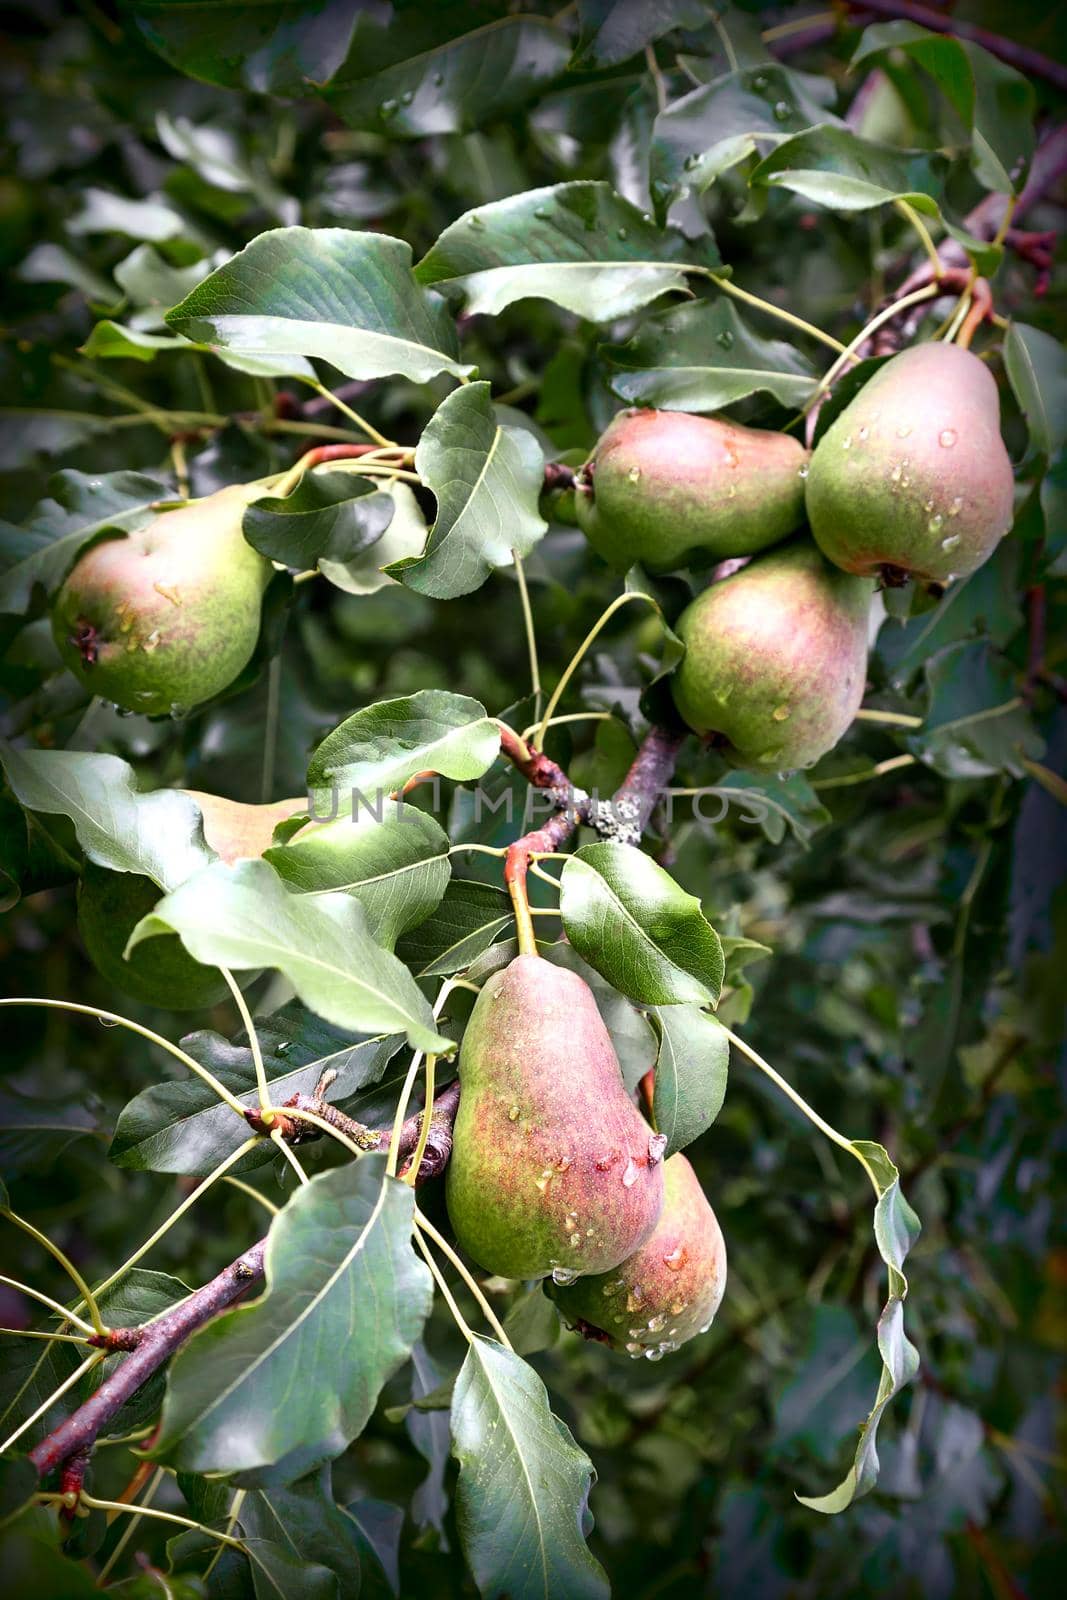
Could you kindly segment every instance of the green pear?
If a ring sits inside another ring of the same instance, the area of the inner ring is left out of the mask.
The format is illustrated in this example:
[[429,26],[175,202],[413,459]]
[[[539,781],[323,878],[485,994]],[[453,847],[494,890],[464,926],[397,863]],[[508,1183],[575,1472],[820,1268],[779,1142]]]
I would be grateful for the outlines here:
[[912,578],[943,584],[976,571],[990,556],[1013,522],[1013,469],[1000,433],[998,388],[987,366],[968,350],[938,342],[913,346],[884,364],[828,428],[812,456],[806,488],[807,509],[813,535],[827,557],[847,572],[877,576],[891,586]]
[[521,955],[485,981],[462,1040],[459,1068],[461,1096],[446,1184],[448,1212],[459,1244],[487,1271],[511,1278],[553,1277],[558,1283],[609,1270],[635,1251],[656,1225],[663,1198],[662,1139],[652,1132],[625,1089],[616,1053],[589,987],[581,977],[533,955]]
[[726,1250],[720,1227],[688,1159],[679,1151],[664,1166],[664,1201],[658,1224],[642,1246],[616,1268],[598,1276],[585,1277],[568,1286],[552,1286],[547,1289],[568,1325],[618,1351],[655,1361],[709,1327],[722,1300],[726,1281]]
[[711,736],[731,764],[755,771],[781,771],[810,766],[838,742],[854,718],[865,688],[869,612],[874,586],[871,580],[847,575],[829,564],[806,538],[752,560],[739,571],[705,589],[684,611],[675,628],[686,645],[686,654],[670,682],[678,712],[696,733]]
[[578,471],[576,518],[596,552],[620,572],[639,561],[650,573],[661,574],[692,565],[706,566],[725,558],[751,554],[778,543],[801,525],[804,515],[804,474],[808,454],[799,442],[786,434],[746,427],[725,419],[654,410],[628,410],[617,415],[600,439],[589,461]]
[[240,528],[245,507],[263,491],[259,484],[235,485],[159,516],[139,530],[94,544],[78,558],[59,591],[53,607],[53,630],[64,663],[92,692],[127,710],[152,715],[183,712],[225,689],[249,662],[259,634],[261,597],[272,572],[271,564],[245,541]]
[[128,960],[123,956],[128,939],[139,921],[152,910],[165,893],[151,879],[137,874],[112,871],[88,861],[78,891],[78,927],[84,946],[95,967],[116,989],[145,1004],[176,1011],[193,1010],[215,1005],[230,992],[218,969],[200,964],[188,953],[176,934],[166,934],[135,947]]

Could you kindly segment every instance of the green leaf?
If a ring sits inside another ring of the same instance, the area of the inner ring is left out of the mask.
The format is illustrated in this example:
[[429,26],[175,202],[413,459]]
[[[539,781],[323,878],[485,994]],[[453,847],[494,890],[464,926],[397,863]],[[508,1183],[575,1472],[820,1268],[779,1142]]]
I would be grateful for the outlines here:
[[419,978],[449,975],[466,970],[473,961],[513,927],[513,913],[508,895],[493,885],[473,880],[452,878],[437,909],[398,943],[397,953]]
[[568,859],[562,871],[561,913],[567,937],[578,953],[622,994],[641,1004],[672,1005],[688,1002],[713,1005],[718,999],[725,968],[719,937],[704,918],[698,898],[686,892],[646,854],[631,845],[600,843],[586,846]]
[[[381,702],[355,713],[326,737],[313,754],[308,771],[308,789],[318,794],[332,791],[335,801],[332,814],[347,814],[352,790],[373,809],[416,774],[427,770],[458,781],[477,779],[490,768],[499,751],[499,731],[478,701],[442,690],[423,690],[411,696]],[[322,808],[316,807],[316,816],[324,819]]]
[[164,890],[173,889],[217,858],[204,839],[200,809],[194,800],[182,791],[169,789],[140,793],[133,768],[116,756],[78,751],[17,750],[8,746],[0,756],[10,786],[22,805],[31,811],[68,817],[72,821],[79,843],[89,859],[111,870],[145,875]]
[[[394,34],[404,53],[400,59],[367,76],[367,57],[354,51],[327,91],[327,100],[349,126],[387,133],[391,138],[428,136],[465,132],[506,115],[538,93],[565,68],[571,50],[567,35],[544,17],[518,16],[502,18],[426,49],[418,38],[409,46],[406,25]],[[428,8],[427,22],[432,21],[433,8]]]
[[903,199],[926,215],[939,216],[939,202],[948,168],[947,159],[935,152],[902,149],[861,139],[846,128],[818,127],[792,137],[763,159],[750,176],[751,184],[783,188],[830,209],[844,211],[862,210]]
[[[199,1076],[152,1084],[128,1102],[119,1115],[108,1158],[121,1168],[207,1176],[247,1140],[247,1127]],[[280,1104],[296,1093],[311,1094],[327,1068],[335,1074],[328,1098],[356,1116],[360,1109],[352,1103],[359,1090],[378,1082],[403,1042],[399,1033],[352,1041],[349,1033],[334,1030],[297,1005],[256,1022],[272,1104]],[[182,1048],[214,1074],[246,1106],[259,1104],[252,1054],[246,1042],[232,1043],[205,1029],[182,1038]],[[260,1144],[231,1169],[240,1174],[274,1158],[274,1151]]]
[[851,1141],[851,1148],[862,1158],[872,1176],[878,1196],[874,1213],[874,1234],[879,1253],[889,1269],[889,1297],[878,1321],[877,1344],[884,1365],[874,1406],[860,1429],[860,1438],[853,1463],[842,1482],[832,1492],[820,1497],[797,1496],[802,1504],[827,1515],[845,1510],[854,1500],[874,1487],[880,1470],[875,1440],[879,1423],[889,1401],[917,1375],[920,1356],[904,1332],[904,1302],[909,1287],[902,1270],[904,1260],[918,1237],[921,1224],[900,1190],[899,1172],[881,1145],[867,1141]]
[[303,895],[340,890],[355,897],[362,903],[373,938],[390,951],[400,936],[419,924],[438,907],[450,877],[448,836],[431,816],[398,801],[392,814],[379,821],[368,813],[312,826],[291,843],[269,849],[263,856],[290,887]]
[[0,1527],[19,1514],[29,1503],[39,1489],[40,1483],[39,1475],[31,1461],[25,1457],[18,1457],[9,1454],[0,1459]]
[[126,0],[125,8],[132,15],[147,43],[172,65],[192,76],[227,88],[245,88],[258,93],[305,94],[309,86],[327,82],[339,68],[349,50],[366,48],[382,30],[382,10],[334,0],[307,0],[295,9],[289,0],[264,0],[251,11],[242,0],[213,0],[208,8],[181,0]]
[[1022,190],[1034,145],[1034,91],[1025,77],[970,40],[931,32],[915,23],[903,20],[871,25],[864,31],[850,66],[868,65],[892,52],[905,52],[930,74],[947,97],[971,136],[971,165],[979,181],[989,190],[1018,194]]
[[99,1119],[84,1103],[53,1096],[41,1097],[25,1095],[13,1086],[0,1089],[0,1171],[9,1182],[26,1172],[42,1176],[74,1140],[98,1133]]
[[420,283],[452,285],[463,292],[469,313],[497,314],[508,305],[527,298],[542,298],[593,322],[609,321],[632,312],[669,291],[687,290],[686,271],[721,267],[721,259],[708,236],[696,244],[674,229],[660,230],[606,183],[579,181],[526,192],[470,211],[445,230],[414,271]]
[[156,113],[156,131],[163,147],[177,161],[186,163],[208,184],[229,193],[247,194],[262,208],[271,212],[282,222],[294,222],[299,215],[299,203],[279,188],[272,178],[267,161],[260,159],[248,159],[243,155],[238,138],[230,131],[210,124],[196,125],[183,115],[172,118],[163,110]]
[[1032,448],[1047,457],[1057,454],[1067,440],[1067,354],[1062,343],[1050,334],[1022,323],[1012,322],[1004,339],[1004,362],[1011,387],[1027,424]]
[[292,227],[264,232],[196,287],[165,317],[168,325],[195,342],[222,345],[249,355],[298,355],[326,360],[349,377],[364,379],[397,375],[422,383],[442,373],[464,376],[472,369],[459,364],[455,327],[440,297],[421,289],[412,277],[410,247],[400,239],[357,231]]
[[910,751],[947,778],[980,778],[1004,772],[1021,779],[1025,774],[1024,760],[1041,758],[1045,744],[1037,732],[1019,692],[1018,677],[1014,667],[986,642],[962,640],[946,647],[926,663],[925,675],[931,701],[921,730],[907,739]]
[[836,124],[838,120],[827,111],[836,91],[828,80],[816,80],[793,72],[777,63],[760,62],[717,78],[672,102],[655,119],[650,156],[653,197],[661,208],[687,192],[702,194],[725,172],[755,154],[817,124]]
[[84,262],[60,246],[49,242],[41,242],[35,246],[16,268],[14,275],[20,281],[34,283],[61,283],[77,289],[89,300],[104,306],[113,305],[116,298],[113,285]]
[[244,513],[242,528],[246,540],[261,553],[300,572],[318,567],[325,572],[339,570],[344,574],[353,560],[380,540],[393,517],[395,502],[389,494],[378,491],[376,482],[344,472],[306,473],[287,497],[267,496],[251,504]]
[[538,508],[544,470],[544,455],[534,435],[525,428],[503,425],[494,411],[489,383],[476,383],[457,390],[444,401],[424,431],[416,451],[415,466],[424,483],[436,496],[438,511],[423,555],[392,565],[388,572],[419,592],[438,598],[454,598],[478,588],[495,568],[513,565],[515,551],[525,557],[548,528]]
[[656,1129],[667,1137],[666,1158],[685,1148],[709,1128],[720,1112],[726,1091],[730,1041],[720,1025],[697,1005],[676,1005],[656,1010],[653,1020],[660,1040],[655,1072],[653,1110]]
[[95,477],[70,469],[55,476],[49,485],[53,498],[39,502],[24,530],[13,530],[11,539],[4,530],[2,556],[4,571],[0,581],[0,612],[18,614],[28,609],[38,584],[50,593],[59,586],[84,543],[107,527],[128,531],[142,526],[154,517],[153,503],[173,498],[173,486],[158,478],[132,472],[117,472]]
[[578,12],[585,41],[579,53],[582,61],[588,60],[601,67],[614,66],[642,52],[645,47],[676,27],[699,29],[707,21],[707,12],[702,0],[578,0]]
[[196,348],[180,337],[156,334],[125,327],[110,320],[95,323],[89,338],[81,348],[81,353],[92,359],[116,359],[135,360],[145,363],[152,362],[160,351]]
[[812,394],[817,376],[807,359],[786,342],[759,337],[744,322],[730,301],[724,296],[712,302],[702,301],[678,307],[658,317],[648,319],[626,346],[603,346],[600,353],[613,370],[610,379],[613,392],[632,404],[699,413],[715,411],[756,393],[768,392],[784,406],[799,406]]
[[383,1384],[405,1360],[430,1310],[433,1280],[410,1245],[415,1191],[385,1173],[385,1156],[370,1155],[317,1177],[298,1189],[270,1227],[265,1264],[267,1288],[255,1302],[226,1312],[195,1334],[172,1363],[155,1457],[187,1471],[239,1473],[243,1484],[259,1486],[290,1482],[343,1452],[369,1421]]
[[[785,778],[734,770],[717,784],[701,791],[709,799],[700,801],[702,819],[710,824],[736,812],[737,823],[749,826],[759,826],[771,843],[781,843],[788,829],[800,843],[807,844],[816,831],[830,821],[830,814],[804,775],[797,772]],[[712,809],[712,797],[719,797],[719,809]]]
[[304,358],[296,355],[275,357],[268,354],[244,354],[238,351],[196,343],[180,336],[170,336],[144,331],[106,320],[96,324],[82,350],[83,355],[95,359],[132,359],[147,363],[163,352],[182,351],[198,351],[215,355],[229,367],[248,374],[269,377],[296,376],[313,379],[314,370]]
[[81,209],[66,222],[67,231],[72,235],[121,234],[143,241],[160,242],[177,239],[190,231],[182,215],[160,197],[133,199],[90,185],[80,193]]
[[273,968],[283,972],[306,1005],[329,1022],[364,1032],[404,1032],[413,1048],[449,1054],[455,1046],[437,1032],[429,1005],[402,962],[374,942],[362,904],[343,892],[308,896],[290,893],[270,865],[261,859],[249,859],[229,867],[221,862],[207,868],[163,899],[134,929],[128,948],[161,933],[173,930],[198,961],[239,970]]
[[301,1563],[314,1563],[334,1575],[336,1600],[359,1600],[361,1588],[360,1535],[356,1521],[334,1501],[330,1470],[328,1466],[288,1487],[277,1486],[247,1493],[240,1507],[240,1537],[253,1541],[267,1540]]
[[248,1539],[246,1548],[256,1600],[336,1600],[338,1589],[336,1574],[321,1565],[309,1563],[286,1546],[270,1540]]
[[458,1460],[457,1515],[463,1549],[483,1600],[607,1600],[609,1589],[605,1573],[586,1548],[584,1522],[593,1474],[590,1461],[576,1445],[568,1429],[552,1414],[544,1384],[529,1365],[494,1341],[474,1335],[455,1387],[452,1412],[453,1453]]

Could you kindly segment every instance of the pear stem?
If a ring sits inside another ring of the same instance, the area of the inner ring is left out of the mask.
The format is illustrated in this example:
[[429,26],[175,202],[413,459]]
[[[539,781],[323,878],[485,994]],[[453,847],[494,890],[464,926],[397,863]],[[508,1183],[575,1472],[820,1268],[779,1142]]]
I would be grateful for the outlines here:
[[658,611],[659,607],[654,598],[637,591],[627,591],[615,599],[604,611],[590,630],[570,660],[552,694],[533,740],[533,747],[537,752],[542,749],[546,733],[559,703],[570,681],[590,647],[612,616],[626,604],[635,600],[643,600]]
[[898,199],[893,203],[896,210],[910,225],[916,233],[929,260],[935,280],[940,278],[944,268],[939,255],[924,221],[917,211],[906,200]]
[[532,610],[523,561],[517,549],[513,549],[512,552],[519,591],[529,658],[531,683],[531,691],[539,705],[542,691],[540,678],[538,651]]

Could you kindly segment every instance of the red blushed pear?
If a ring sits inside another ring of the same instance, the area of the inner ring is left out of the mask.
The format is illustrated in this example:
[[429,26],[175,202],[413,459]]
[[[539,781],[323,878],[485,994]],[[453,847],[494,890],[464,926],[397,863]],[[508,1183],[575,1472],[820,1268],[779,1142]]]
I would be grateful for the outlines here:
[[797,529],[804,518],[804,475],[808,454],[796,439],[781,433],[748,427],[723,419],[670,411],[628,410],[614,418],[577,477],[576,518],[598,555],[622,572],[638,561],[651,573],[659,574],[757,552],[777,543]]
[[686,1156],[676,1152],[664,1166],[664,1203],[658,1224],[641,1248],[614,1270],[561,1287],[553,1285],[549,1291],[566,1323],[591,1338],[636,1358],[659,1359],[709,1327],[723,1298],[726,1280],[726,1250],[719,1224]]
[[998,390],[988,367],[968,350],[938,342],[919,345],[902,352],[883,365],[827,430],[812,456],[806,489],[807,510],[814,537],[826,556],[846,572],[877,576],[892,586],[911,578],[942,584],[972,573],[987,561],[1013,522],[1013,468],[1001,436]]
[[710,737],[732,765],[756,772],[778,772],[810,766],[836,744],[853,720],[864,693],[868,647],[868,621],[874,586],[870,580],[848,575],[831,565],[808,539],[801,539],[754,559],[735,574],[711,585],[686,608],[675,627],[687,651],[670,684],[679,713],[695,732]]
[[626,1091],[615,1050],[589,987],[580,977],[533,955],[521,955],[484,983],[462,1041],[459,1069],[461,1097],[446,1188],[450,1220],[459,1244],[486,1271],[517,1279],[552,1276],[559,1284],[610,1269],[634,1252],[655,1227],[663,1200],[662,1138],[653,1133]]
[[134,533],[97,542],[78,558],[55,598],[52,617],[54,635],[64,663],[91,692],[127,710],[148,715],[179,714],[213,697],[227,687],[251,659],[259,633],[261,597],[271,575],[271,564],[247,543],[242,534],[243,511],[263,490],[261,484],[235,485],[161,515]]

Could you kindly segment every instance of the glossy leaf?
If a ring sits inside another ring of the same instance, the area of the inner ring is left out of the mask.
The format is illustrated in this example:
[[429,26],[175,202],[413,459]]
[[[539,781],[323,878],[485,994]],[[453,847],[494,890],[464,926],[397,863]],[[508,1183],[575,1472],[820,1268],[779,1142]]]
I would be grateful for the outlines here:
[[729,1059],[729,1040],[720,1025],[697,1005],[666,1006],[654,1012],[654,1024],[659,1037],[659,1051],[656,1063],[653,1111],[657,1131],[667,1136],[666,1158],[690,1144],[710,1127],[721,1109],[725,1097]]
[[[248,1138],[248,1128],[198,1075],[150,1085],[128,1102],[119,1115],[108,1157],[119,1167],[207,1177]],[[352,1102],[358,1091],[378,1082],[403,1042],[399,1034],[352,1040],[346,1033],[329,1027],[296,1005],[268,1018],[257,1018],[256,1026],[273,1103],[280,1104],[296,1093],[311,1094],[327,1069],[336,1075],[329,1089],[329,1099],[358,1117],[361,1109]],[[206,1029],[182,1038],[182,1048],[207,1068],[248,1107],[259,1103],[251,1051],[246,1042],[232,1043]],[[276,1158],[272,1149],[260,1144],[230,1170],[239,1173]]]
[[1034,91],[1025,77],[971,40],[932,32],[914,22],[900,20],[872,25],[865,30],[852,60],[852,67],[867,66],[893,52],[904,52],[930,73],[972,135],[971,164],[978,179],[990,191],[1020,193],[1033,149]]
[[405,1032],[413,1048],[450,1053],[454,1046],[436,1031],[429,1006],[404,965],[374,942],[362,904],[342,892],[309,896],[290,893],[267,861],[254,859],[208,867],[162,900],[134,929],[129,948],[165,931],[175,932],[198,961],[239,971],[272,968],[283,972],[306,1005],[329,1022],[363,1032]]
[[1061,342],[1043,330],[1013,321],[1007,331],[1004,342],[1004,363],[1012,389],[1026,421],[1033,449],[1048,457],[1055,455],[1067,441],[1067,355]]
[[265,858],[289,886],[303,895],[339,890],[354,896],[363,906],[372,935],[384,948],[393,949],[399,937],[420,923],[438,907],[449,880],[448,837],[431,816],[399,802],[390,806],[380,822],[368,812],[307,828],[293,842],[265,851]]
[[264,232],[196,287],[166,317],[167,324],[195,342],[225,345],[246,355],[296,355],[326,360],[349,377],[367,379],[397,374],[421,383],[443,372],[458,376],[469,371],[458,362],[455,329],[441,299],[419,288],[411,275],[411,248],[401,240],[352,230],[292,228]]
[[[566,34],[547,19],[529,15],[504,17],[428,48],[421,48],[422,41],[416,36],[413,52],[367,75],[367,59],[356,51],[330,87],[328,100],[349,126],[387,132],[392,137],[419,137],[465,132],[513,110],[538,92],[565,68],[570,52]],[[403,44],[403,33],[393,35]]]
[[838,120],[828,111],[835,92],[828,79],[819,83],[773,62],[759,63],[724,75],[681,96],[659,113],[654,125],[650,160],[654,198],[661,207],[683,192],[703,193],[726,171],[754,154],[762,155],[791,136],[817,124],[834,124]]
[[[371,1155],[316,1177],[296,1192],[270,1228],[265,1266],[267,1287],[254,1303],[228,1311],[197,1332],[172,1363],[155,1456],[185,1470],[239,1473],[243,1483],[260,1486],[291,1482],[341,1453],[369,1421],[382,1386],[407,1356],[431,1307],[432,1279],[410,1244],[414,1198],[411,1187],[385,1175],[385,1157]],[[299,1393],[300,1404],[278,1405],[280,1394]]]
[[645,47],[677,27],[698,29],[707,22],[707,12],[700,0],[579,0],[578,11],[585,41],[579,57],[602,67],[614,66],[642,52]]
[[241,528],[248,542],[263,554],[300,572],[318,567],[326,573],[339,568],[343,573],[352,561],[379,541],[393,517],[394,502],[390,494],[379,492],[374,480],[339,472],[306,473],[288,497],[266,496],[247,507]]
[[98,1118],[88,1106],[76,1100],[65,1101],[55,1097],[31,1096],[5,1086],[0,1092],[0,1171],[9,1182],[24,1173],[43,1174],[73,1141],[97,1134],[99,1129]]
[[349,813],[355,803],[351,791],[358,791],[359,799],[374,809],[416,774],[427,770],[458,781],[477,779],[493,764],[499,750],[499,732],[480,704],[470,698],[439,690],[422,690],[412,696],[379,702],[342,722],[315,750],[308,769],[309,790],[328,795],[335,803],[328,809],[316,806],[315,817],[330,821],[334,815]]
[[701,301],[676,308],[659,317],[648,319],[626,346],[604,347],[601,352],[613,369],[610,379],[613,392],[631,404],[698,413],[716,411],[753,394],[767,392],[784,406],[799,406],[813,393],[817,375],[805,357],[784,341],[763,338],[749,328],[726,296],[711,302]]
[[906,150],[861,139],[847,129],[819,126],[787,140],[761,161],[751,175],[750,182],[789,190],[812,202],[840,211],[864,210],[903,198],[923,213],[936,216],[948,166],[944,156],[924,150]]
[[633,846],[600,843],[584,847],[563,866],[560,904],[566,936],[577,951],[621,993],[642,1004],[671,1005],[684,1003],[715,1004],[725,971],[719,938],[702,913],[699,899],[685,891],[648,856]]
[[513,913],[507,893],[491,884],[452,877],[436,910],[400,941],[397,952],[418,977],[443,976],[464,971],[472,962],[513,927]]
[[353,1518],[334,1501],[330,1468],[326,1467],[288,1487],[279,1486],[248,1492],[240,1507],[240,1536],[252,1542],[267,1541],[287,1552],[292,1561],[325,1569],[334,1576],[336,1600],[359,1600],[361,1585],[359,1530]]
[[609,321],[629,313],[672,290],[685,291],[687,270],[717,268],[722,262],[709,238],[694,244],[678,231],[658,229],[606,183],[580,181],[530,191],[470,211],[446,229],[416,268],[416,277],[423,284],[453,285],[462,291],[469,313],[493,314],[518,301],[531,298],[545,299],[593,322]]
[[967,778],[986,777],[1001,772],[1023,776],[1025,759],[1040,759],[1045,745],[1033,725],[1019,692],[1017,674],[1005,659],[983,642],[960,641],[947,647],[926,663],[925,674],[931,697],[922,729],[908,740],[910,750],[946,777]]
[[436,598],[453,598],[478,588],[495,568],[512,565],[515,552],[526,557],[548,527],[537,506],[544,474],[544,453],[528,429],[502,424],[493,408],[489,383],[477,383],[457,390],[444,401],[423,433],[416,451],[415,466],[425,486],[435,494],[438,510],[424,553],[388,568],[408,586]]
[[282,0],[268,0],[251,11],[238,0],[214,0],[208,12],[183,0],[128,0],[127,6],[148,43],[168,62],[195,77],[226,87],[293,94],[305,92],[309,83],[323,83],[333,76],[351,47],[361,47],[380,30],[381,13],[350,0],[312,0],[296,9]]
[[607,1578],[586,1547],[584,1520],[593,1475],[591,1465],[566,1428],[551,1412],[545,1387],[531,1366],[495,1342],[475,1335],[456,1383],[452,1411],[453,1452],[459,1463],[457,1514],[464,1550],[483,1600],[552,1600],[565,1594],[569,1600],[607,1600]]
[[0,758],[13,793],[28,810],[70,818],[79,842],[89,859],[113,871],[143,874],[165,890],[174,888],[215,859],[215,854],[205,842],[200,810],[194,800],[180,790],[162,789],[141,793],[133,768],[116,756],[77,751],[7,750]]

